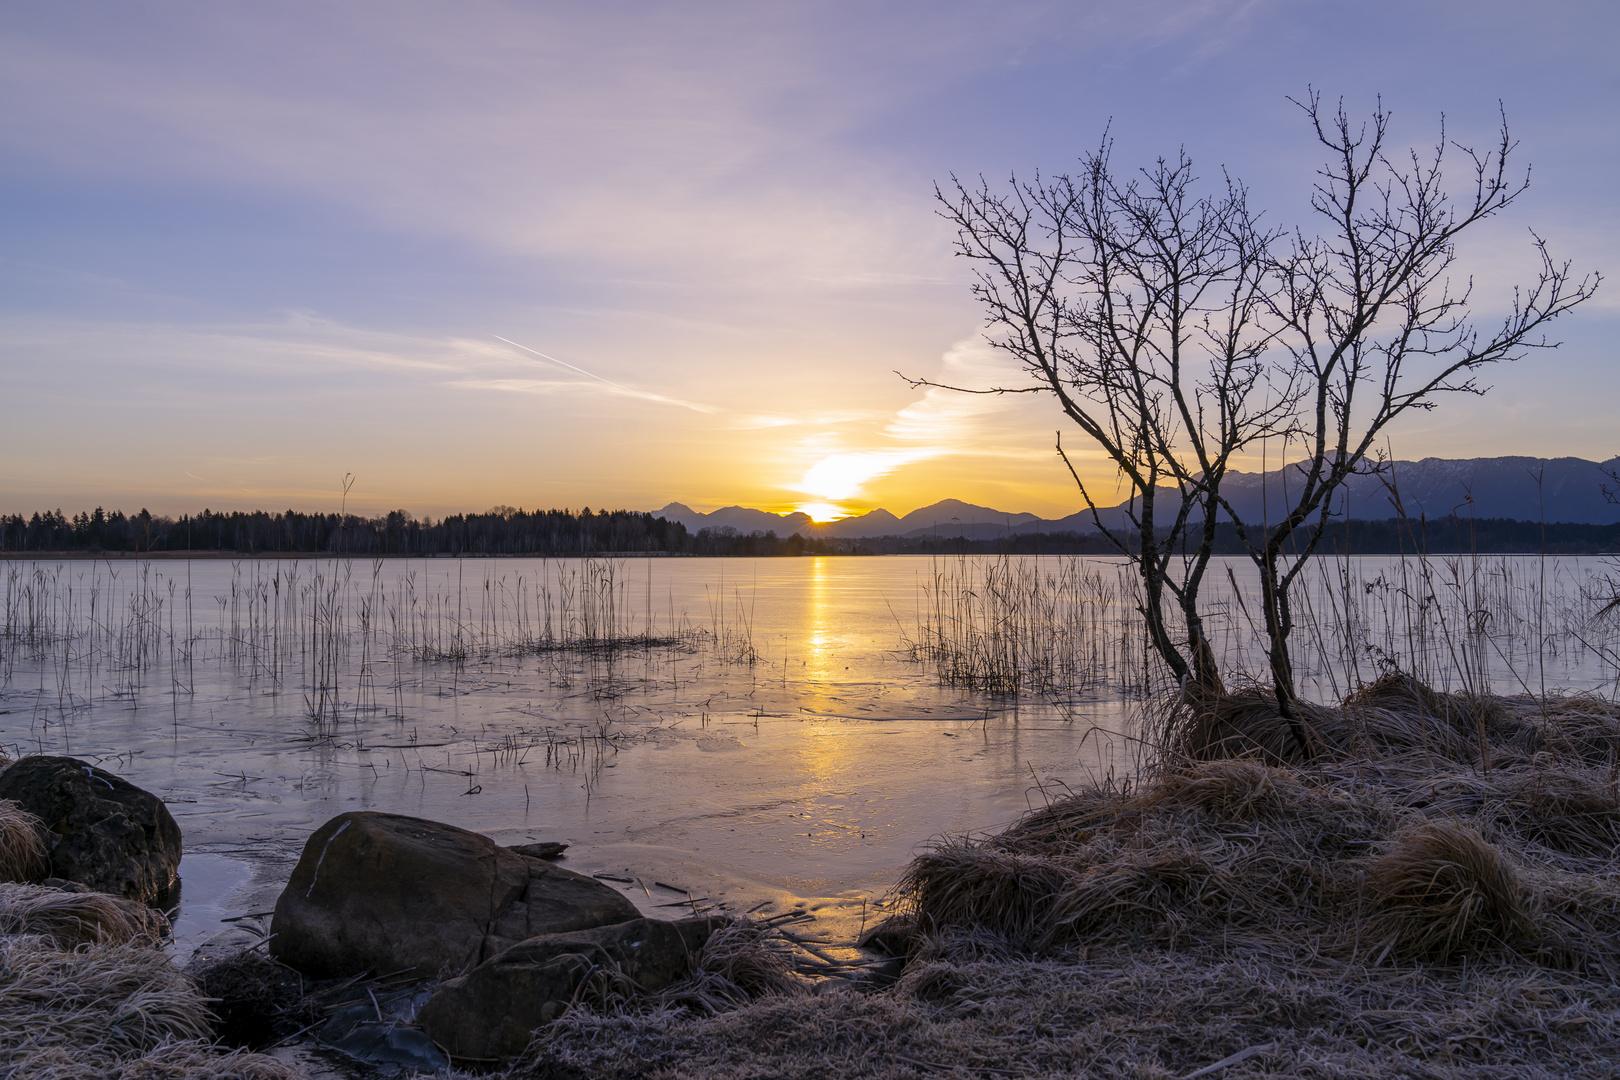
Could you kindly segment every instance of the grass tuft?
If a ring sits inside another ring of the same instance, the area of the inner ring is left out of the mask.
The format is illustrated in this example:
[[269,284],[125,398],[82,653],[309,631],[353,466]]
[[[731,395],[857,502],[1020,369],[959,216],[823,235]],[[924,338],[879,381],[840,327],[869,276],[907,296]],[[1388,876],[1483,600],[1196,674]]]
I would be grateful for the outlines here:
[[1366,870],[1366,894],[1375,912],[1368,925],[1374,941],[1384,940],[1378,960],[1391,953],[1411,959],[1445,961],[1459,956],[1484,954],[1497,947],[1523,942],[1534,937],[1535,929],[1530,897],[1506,856],[1471,828],[1443,821],[1425,822],[1397,836]]
[[137,902],[98,892],[71,892],[40,885],[0,883],[0,934],[33,935],[49,941],[57,948],[69,950],[85,944],[122,944],[140,939],[155,942],[163,937],[169,929],[167,920],[159,913]]
[[0,882],[32,882],[48,876],[50,868],[49,851],[45,842],[45,827],[42,820],[25,810],[16,801],[0,799]]

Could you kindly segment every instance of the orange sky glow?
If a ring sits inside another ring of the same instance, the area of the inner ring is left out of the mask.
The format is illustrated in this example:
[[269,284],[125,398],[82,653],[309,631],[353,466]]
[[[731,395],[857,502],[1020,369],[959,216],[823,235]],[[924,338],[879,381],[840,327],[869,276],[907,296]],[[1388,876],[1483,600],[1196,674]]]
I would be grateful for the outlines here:
[[[350,473],[349,509],[437,516],[495,506],[654,509],[677,500],[703,512],[733,503],[828,520],[881,507],[899,515],[944,498],[1058,518],[1082,507],[1055,440],[1103,500],[1121,494],[1112,470],[1041,395],[967,395],[915,386],[916,379],[980,388],[1021,385],[1026,377],[984,342],[970,275],[934,205],[934,183],[1067,169],[1108,130],[1125,171],[1184,146],[1208,181],[1229,169],[1276,226],[1304,220],[1318,155],[1289,98],[1313,84],[1364,113],[1380,93],[1396,112],[1395,143],[1425,143],[1443,112],[1450,137],[1490,140],[1503,103],[1536,181],[1522,211],[1482,229],[1459,254],[1487,322],[1533,269],[1528,226],[1579,267],[1604,270],[1620,242],[1614,186],[1620,142],[1604,136],[1620,94],[1609,72],[1620,9],[1475,3],[1460,21],[1446,4],[1325,5],[1011,0],[990,20],[973,4],[591,6],[481,0],[401,9],[373,0],[335,6],[291,0],[276,5],[105,4],[93,20],[56,5],[14,6],[0,26],[0,386],[0,510],[338,509]],[[1490,373],[1487,397],[1456,397],[1391,433],[1395,456],[1613,455],[1620,293],[1608,289],[1556,328],[1564,348]]]

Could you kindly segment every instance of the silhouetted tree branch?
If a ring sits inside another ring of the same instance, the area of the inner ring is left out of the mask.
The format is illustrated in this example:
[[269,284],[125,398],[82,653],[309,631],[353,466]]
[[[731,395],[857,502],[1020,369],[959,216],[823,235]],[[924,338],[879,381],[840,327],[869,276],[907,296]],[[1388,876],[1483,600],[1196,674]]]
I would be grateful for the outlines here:
[[[1309,754],[1289,648],[1289,590],[1325,533],[1334,494],[1356,470],[1378,467],[1367,454],[1391,423],[1411,410],[1431,410],[1445,393],[1479,393],[1478,370],[1555,344],[1538,335],[1547,323],[1593,295],[1600,277],[1576,277],[1531,233],[1542,266],[1534,285],[1513,292],[1511,309],[1494,329],[1479,330],[1471,316],[1472,283],[1452,284],[1457,236],[1511,206],[1529,183],[1507,172],[1513,145],[1504,118],[1498,145],[1483,154],[1440,138],[1432,153],[1407,152],[1399,163],[1384,152],[1389,115],[1379,104],[1366,127],[1353,124],[1342,106],[1329,115],[1314,91],[1300,104],[1328,158],[1311,197],[1322,232],[1265,230],[1240,183],[1230,179],[1203,196],[1185,153],[1124,179],[1113,170],[1107,138],[1075,174],[996,185],[956,180],[935,195],[957,230],[956,251],[976,264],[974,294],[985,312],[990,342],[1017,359],[1031,381],[1015,386],[964,389],[983,393],[1050,392],[1066,417],[1108,458],[1129,489],[1121,521],[1108,520],[1059,441],[1058,450],[1097,526],[1142,575],[1149,638],[1172,672],[1204,690],[1221,688],[1197,603],[1221,514],[1229,518],[1259,574],[1273,688],[1302,750]],[[1233,458],[1279,444],[1288,483],[1275,519],[1247,520],[1221,492]],[[1472,191],[1454,200],[1441,184],[1447,146],[1467,160]],[[1164,618],[1167,600],[1179,605],[1184,633],[1173,633]]]

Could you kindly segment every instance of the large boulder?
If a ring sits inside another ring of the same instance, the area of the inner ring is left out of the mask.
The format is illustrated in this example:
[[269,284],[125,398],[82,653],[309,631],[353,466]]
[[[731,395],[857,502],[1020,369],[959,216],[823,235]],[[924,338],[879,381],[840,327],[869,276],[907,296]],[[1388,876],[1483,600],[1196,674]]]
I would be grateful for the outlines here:
[[637,909],[620,893],[598,881],[494,844],[487,837],[446,824],[391,813],[351,812],[333,818],[313,833],[274,911],[270,949],[279,960],[314,977],[341,977],[367,972],[380,975],[413,970],[422,977],[461,973],[523,939],[623,922],[638,917]]
[[161,799],[115,775],[72,757],[33,756],[20,759],[0,773],[0,799],[12,800],[43,821],[48,832],[50,875],[103,892],[162,907],[172,900],[182,854],[180,829]]
[[581,984],[595,971],[627,990],[656,991],[691,971],[693,955],[723,921],[701,918],[670,922],[641,918],[625,923],[583,931],[537,937],[517,944],[493,956],[466,975],[442,982],[417,1015],[422,1028],[455,1058],[468,1061],[496,1061],[521,1055],[534,1030],[560,1017],[581,990]]

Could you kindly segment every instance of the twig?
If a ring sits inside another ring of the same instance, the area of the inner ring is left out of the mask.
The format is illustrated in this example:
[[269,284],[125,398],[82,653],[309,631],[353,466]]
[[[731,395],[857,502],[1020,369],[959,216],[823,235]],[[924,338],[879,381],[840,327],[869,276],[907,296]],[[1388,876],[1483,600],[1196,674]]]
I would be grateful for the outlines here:
[[1214,1074],[1242,1061],[1259,1054],[1268,1052],[1275,1048],[1275,1042],[1271,1042],[1248,1047],[1211,1064],[1186,1075],[1182,1080],[1193,1080]]

